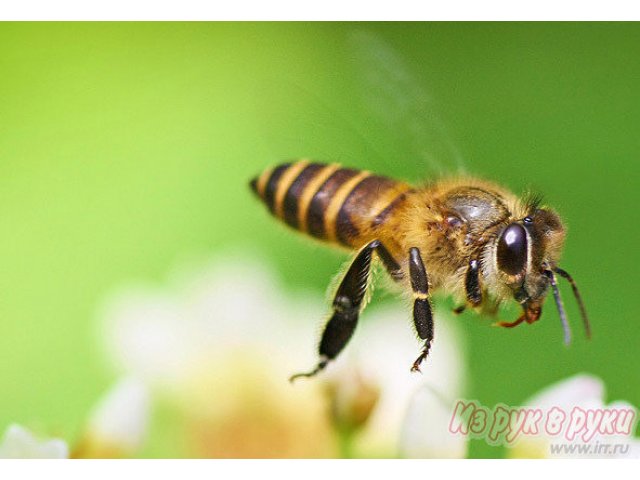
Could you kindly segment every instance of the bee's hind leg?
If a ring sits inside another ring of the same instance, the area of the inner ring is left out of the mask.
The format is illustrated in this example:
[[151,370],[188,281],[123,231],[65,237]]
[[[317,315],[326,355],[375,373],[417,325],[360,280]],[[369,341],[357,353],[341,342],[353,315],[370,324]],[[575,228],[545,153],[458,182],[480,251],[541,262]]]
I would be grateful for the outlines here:
[[422,352],[414,362],[410,370],[420,372],[420,365],[427,357],[429,353],[434,334],[434,328],[432,310],[429,295],[428,277],[418,248],[410,248],[409,265],[410,280],[414,297],[413,312],[414,325],[419,338],[425,341]]
[[375,250],[383,248],[379,240],[374,240],[361,249],[349,267],[337,290],[333,302],[333,314],[324,329],[319,347],[319,353],[320,359],[316,367],[310,372],[297,374],[290,377],[290,382],[302,377],[313,377],[325,368],[329,362],[335,358],[348,343],[356,327],[359,315],[366,292],[373,254]]

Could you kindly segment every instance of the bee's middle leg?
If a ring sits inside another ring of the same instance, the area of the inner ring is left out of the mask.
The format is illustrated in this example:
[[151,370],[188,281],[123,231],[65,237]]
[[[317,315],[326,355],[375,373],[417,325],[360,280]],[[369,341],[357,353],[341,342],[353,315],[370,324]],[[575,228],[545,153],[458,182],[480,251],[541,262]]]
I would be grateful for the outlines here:
[[330,361],[334,359],[343,349],[347,344],[355,330],[366,292],[373,254],[377,249],[386,251],[379,240],[374,240],[361,249],[349,267],[337,290],[332,304],[333,308],[333,313],[323,332],[319,347],[319,353],[320,359],[316,367],[310,372],[293,375],[290,379],[292,381],[300,377],[312,377],[324,369]]
[[412,365],[411,371],[420,371],[420,365],[427,357],[429,353],[434,334],[434,327],[432,311],[429,295],[429,290],[427,273],[418,248],[414,247],[410,248],[409,265],[410,280],[414,298],[413,313],[414,325],[419,338],[425,341],[422,352]]

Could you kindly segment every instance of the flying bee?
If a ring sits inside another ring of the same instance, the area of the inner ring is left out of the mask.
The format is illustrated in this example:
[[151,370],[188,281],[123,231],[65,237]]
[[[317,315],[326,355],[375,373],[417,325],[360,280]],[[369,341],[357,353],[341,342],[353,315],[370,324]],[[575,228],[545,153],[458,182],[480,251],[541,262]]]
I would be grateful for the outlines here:
[[457,312],[469,307],[486,311],[496,311],[498,304],[513,299],[522,307],[522,314],[514,322],[497,322],[501,327],[513,327],[524,322],[531,324],[539,319],[546,296],[551,288],[564,330],[565,343],[570,342],[570,331],[557,283],[557,275],[569,281],[580,309],[586,332],[590,337],[590,326],[584,305],[573,278],[558,265],[566,231],[559,216],[533,195],[520,198],[499,185],[472,177],[444,179],[419,187],[364,171],[301,160],[267,170],[251,181],[251,187],[273,215],[293,228],[318,239],[356,252],[334,295],[331,316],[324,329],[318,349],[319,361],[314,370],[291,377],[311,377],[322,370],[339,355],[351,338],[366,301],[372,263],[379,260],[394,282],[411,294],[413,299],[413,325],[424,346],[410,369],[417,372],[428,355],[434,336],[432,293],[442,290],[462,303]]

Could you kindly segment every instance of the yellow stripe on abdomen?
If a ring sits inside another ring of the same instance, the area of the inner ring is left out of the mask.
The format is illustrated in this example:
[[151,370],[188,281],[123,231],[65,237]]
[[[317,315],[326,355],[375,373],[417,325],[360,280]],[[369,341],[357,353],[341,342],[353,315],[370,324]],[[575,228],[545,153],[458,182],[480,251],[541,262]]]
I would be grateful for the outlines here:
[[298,228],[303,232],[308,232],[308,216],[311,202],[320,189],[331,176],[340,168],[340,164],[331,164],[326,166],[313,177],[306,186],[299,198],[298,207]]
[[337,241],[337,224],[338,214],[345,201],[349,195],[358,185],[358,184],[371,175],[371,173],[367,171],[361,171],[353,177],[340,186],[330,201],[324,215],[324,221],[326,234],[326,238],[330,241]]
[[277,184],[275,194],[273,211],[276,216],[284,220],[284,202],[285,196],[293,183],[301,173],[310,163],[306,160],[302,160],[295,163],[288,167],[282,174]]

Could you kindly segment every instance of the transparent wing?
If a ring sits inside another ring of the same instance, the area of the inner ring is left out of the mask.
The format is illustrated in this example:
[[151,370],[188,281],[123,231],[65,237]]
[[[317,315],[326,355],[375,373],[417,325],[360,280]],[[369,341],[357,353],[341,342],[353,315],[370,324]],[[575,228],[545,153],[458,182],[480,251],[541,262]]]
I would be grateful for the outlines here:
[[334,90],[344,90],[344,78],[332,85],[316,85],[309,82],[280,77],[265,80],[254,94],[257,119],[260,125],[260,129],[272,157],[276,160],[284,160],[296,158],[310,158],[317,161],[336,162],[352,167],[372,169],[384,164],[383,157],[377,149],[368,132],[361,127],[353,95],[350,103],[336,96]]
[[[413,75],[400,55],[379,37],[363,31],[354,31],[347,35],[343,51],[337,52],[320,68],[307,72],[296,70],[285,75],[276,71],[271,78],[263,78],[254,93],[256,118],[273,162],[299,158],[309,158],[320,161],[337,162],[350,167],[365,169],[415,182],[445,175],[465,172],[462,157],[436,110],[435,105],[421,79]],[[303,68],[295,64],[290,68]]]
[[414,75],[398,53],[378,36],[362,30],[352,32],[349,39],[350,47],[354,53],[352,58],[357,76],[361,76],[362,86],[360,90],[362,103],[379,122],[386,126],[387,134],[391,137],[395,137],[395,144],[409,155],[421,167],[437,175],[465,173],[463,157],[437,110],[436,104],[424,85],[425,80]]

